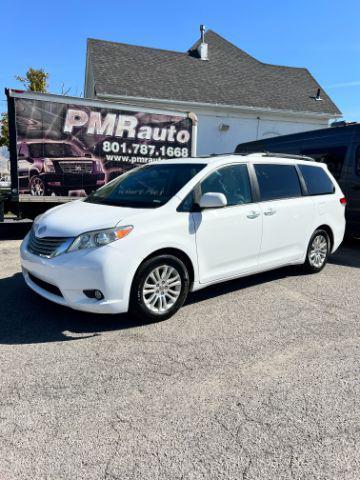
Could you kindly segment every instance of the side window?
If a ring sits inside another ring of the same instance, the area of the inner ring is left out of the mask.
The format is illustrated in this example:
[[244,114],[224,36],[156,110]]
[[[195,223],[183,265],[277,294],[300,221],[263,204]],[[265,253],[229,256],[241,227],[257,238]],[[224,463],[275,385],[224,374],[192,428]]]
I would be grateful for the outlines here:
[[330,178],[324,170],[323,168],[309,165],[302,165],[298,165],[306,183],[309,195],[318,195],[331,194],[335,192],[335,188]]
[[193,211],[195,200],[195,194],[194,190],[190,192],[181,203],[178,208],[178,211],[183,212],[189,212]]
[[329,147],[311,148],[302,150],[300,154],[306,155],[311,157],[315,160],[319,162],[324,163],[328,166],[329,170],[337,180],[340,178],[341,174],[347,151],[347,146],[335,146],[333,147]]
[[269,164],[256,164],[254,165],[259,185],[261,201],[298,197],[302,196],[302,192],[299,177],[295,166],[291,165]]
[[201,184],[201,194],[212,192],[223,193],[227,200],[228,206],[240,205],[252,202],[252,197],[247,165],[243,164],[238,164],[236,165],[232,165],[220,168],[208,176]]

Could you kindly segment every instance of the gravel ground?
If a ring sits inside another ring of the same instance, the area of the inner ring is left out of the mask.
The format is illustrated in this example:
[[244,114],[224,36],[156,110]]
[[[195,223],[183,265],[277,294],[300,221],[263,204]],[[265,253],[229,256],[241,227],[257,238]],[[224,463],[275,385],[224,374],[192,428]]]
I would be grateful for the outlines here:
[[360,240],[346,243],[321,274],[307,276],[288,268],[227,283],[191,295],[187,304],[174,318],[158,324],[140,325],[127,316],[103,317],[75,312],[52,304],[34,294],[24,285],[19,271],[18,248],[28,224],[0,231],[0,266],[0,480],[120,479],[165,480],[225,479],[244,480],[315,479],[344,480],[360,478],[360,327]]

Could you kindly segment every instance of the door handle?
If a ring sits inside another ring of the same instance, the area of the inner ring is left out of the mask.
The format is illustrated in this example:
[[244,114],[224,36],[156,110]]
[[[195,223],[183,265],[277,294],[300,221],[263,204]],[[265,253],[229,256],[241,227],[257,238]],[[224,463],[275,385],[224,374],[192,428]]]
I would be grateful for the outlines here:
[[274,215],[276,212],[277,211],[273,208],[268,208],[265,212],[264,210],[264,215],[269,216]]
[[247,218],[252,219],[253,219],[257,218],[260,214],[260,213],[254,210],[252,211],[251,211],[247,214]]

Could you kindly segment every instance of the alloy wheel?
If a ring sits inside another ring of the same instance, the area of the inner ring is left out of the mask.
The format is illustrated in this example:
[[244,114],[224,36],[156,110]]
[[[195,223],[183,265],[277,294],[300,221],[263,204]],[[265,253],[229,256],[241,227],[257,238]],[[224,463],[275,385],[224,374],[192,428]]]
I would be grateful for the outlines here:
[[31,195],[34,196],[44,196],[45,192],[45,187],[43,182],[40,178],[36,177],[33,177],[31,181]]
[[309,254],[309,261],[310,265],[318,269],[322,267],[326,260],[328,252],[328,244],[327,240],[324,235],[320,234],[314,237],[310,247]]
[[167,265],[161,265],[153,269],[146,278],[142,288],[142,292],[143,302],[149,310],[157,314],[162,314],[171,309],[178,299],[181,293],[182,282],[179,272],[173,266]]

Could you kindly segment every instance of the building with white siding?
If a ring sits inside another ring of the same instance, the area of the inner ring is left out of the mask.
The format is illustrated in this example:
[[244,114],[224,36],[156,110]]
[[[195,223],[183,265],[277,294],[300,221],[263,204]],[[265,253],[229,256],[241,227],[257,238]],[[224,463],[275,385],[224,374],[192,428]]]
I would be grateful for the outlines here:
[[198,120],[197,154],[232,152],[238,143],[280,135],[327,127],[330,120],[343,116],[338,108],[306,68],[300,68],[272,65],[261,62],[210,30],[186,52],[163,50],[93,39],[88,39],[85,84],[85,97],[153,108],[191,112],[196,113]]

